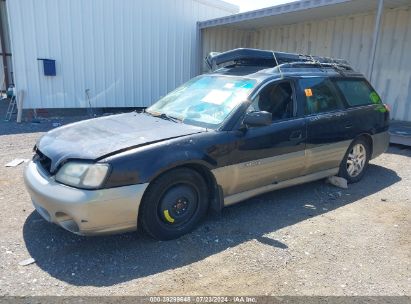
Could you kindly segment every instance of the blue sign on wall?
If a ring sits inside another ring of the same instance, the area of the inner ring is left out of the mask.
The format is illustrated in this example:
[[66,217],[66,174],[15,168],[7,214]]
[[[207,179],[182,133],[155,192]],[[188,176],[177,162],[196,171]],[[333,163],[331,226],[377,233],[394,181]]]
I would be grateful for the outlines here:
[[43,68],[45,77],[46,76],[56,76],[56,71],[55,60],[51,59],[48,59],[40,58],[37,60],[41,60],[43,63]]

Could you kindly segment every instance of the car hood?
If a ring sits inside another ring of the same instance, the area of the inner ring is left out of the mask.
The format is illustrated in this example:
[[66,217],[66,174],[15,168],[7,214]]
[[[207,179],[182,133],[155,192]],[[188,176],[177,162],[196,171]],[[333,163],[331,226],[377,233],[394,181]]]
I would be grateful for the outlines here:
[[67,125],[48,132],[39,139],[36,145],[38,150],[51,160],[50,172],[54,172],[57,167],[64,161],[68,159],[75,159],[96,160],[112,154],[156,142],[206,131],[206,129],[150,116],[149,114],[128,113],[97,118],[83,121]]

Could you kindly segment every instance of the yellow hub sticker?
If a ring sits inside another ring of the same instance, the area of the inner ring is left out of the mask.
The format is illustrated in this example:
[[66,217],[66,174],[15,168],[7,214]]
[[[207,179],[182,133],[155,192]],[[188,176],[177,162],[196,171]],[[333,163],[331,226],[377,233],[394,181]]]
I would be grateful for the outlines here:
[[166,220],[171,223],[173,223],[175,221],[174,218],[171,217],[168,210],[164,210],[163,212]]

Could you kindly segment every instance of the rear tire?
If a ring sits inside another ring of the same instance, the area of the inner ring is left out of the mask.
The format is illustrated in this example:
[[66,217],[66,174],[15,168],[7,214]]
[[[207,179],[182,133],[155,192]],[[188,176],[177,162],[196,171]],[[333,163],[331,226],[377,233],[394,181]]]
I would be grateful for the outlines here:
[[140,209],[139,216],[139,221],[144,231],[154,238],[161,240],[169,240],[177,238],[191,231],[204,216],[208,208],[208,194],[207,185],[202,176],[195,171],[187,168],[179,168],[165,173],[152,182],[144,195]]
[[348,183],[355,183],[361,180],[367,168],[370,157],[370,146],[368,142],[360,138],[353,141],[346,153],[343,160],[340,165],[338,176],[342,177],[346,179]]

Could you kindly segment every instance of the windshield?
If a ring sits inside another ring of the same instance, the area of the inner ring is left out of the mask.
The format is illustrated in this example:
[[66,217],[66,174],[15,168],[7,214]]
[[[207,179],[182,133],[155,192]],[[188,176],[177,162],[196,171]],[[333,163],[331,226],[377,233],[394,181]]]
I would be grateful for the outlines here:
[[161,99],[145,111],[150,114],[160,116],[177,119],[186,123],[211,128],[217,128],[241,102],[245,101],[257,84],[256,80],[238,77],[216,76],[200,76],[194,78]]

